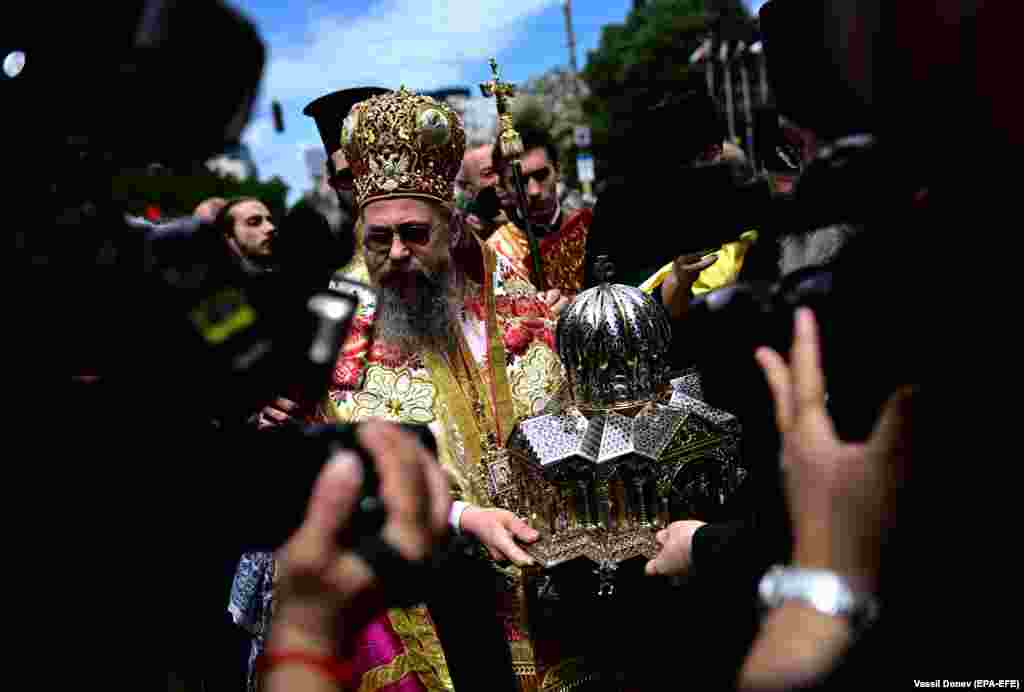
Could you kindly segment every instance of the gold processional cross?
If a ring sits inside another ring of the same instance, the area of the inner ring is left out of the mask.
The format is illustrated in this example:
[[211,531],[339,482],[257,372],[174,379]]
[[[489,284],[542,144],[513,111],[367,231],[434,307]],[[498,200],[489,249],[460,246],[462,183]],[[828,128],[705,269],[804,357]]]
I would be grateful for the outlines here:
[[547,291],[546,277],[543,270],[538,240],[529,219],[527,202],[519,158],[524,152],[524,147],[519,133],[515,130],[512,116],[509,110],[508,100],[516,95],[515,85],[501,80],[498,65],[495,59],[491,58],[489,62],[492,72],[492,80],[480,84],[481,93],[486,98],[495,97],[500,124],[499,141],[503,160],[512,167],[514,191],[517,202],[519,219],[513,219],[526,233],[531,256],[535,287],[540,291]]

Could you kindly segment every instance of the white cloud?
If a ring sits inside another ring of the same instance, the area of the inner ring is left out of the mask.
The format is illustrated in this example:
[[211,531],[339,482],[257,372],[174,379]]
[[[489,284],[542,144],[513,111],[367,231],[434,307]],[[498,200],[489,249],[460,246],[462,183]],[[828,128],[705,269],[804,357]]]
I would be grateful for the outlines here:
[[273,126],[271,120],[265,117],[255,117],[249,124],[242,136],[242,141],[254,151],[257,151],[267,146],[270,142]]
[[403,84],[414,90],[431,89],[466,82],[475,83],[488,76],[487,59],[519,39],[526,20],[546,8],[558,4],[558,0],[525,0],[518,2],[503,0],[456,1],[436,0],[385,0],[360,17],[324,16],[311,21],[305,44],[272,57],[266,80],[266,91],[275,98],[312,98],[331,88],[369,84],[396,86]]
[[302,154],[303,149],[314,142],[307,138],[302,138],[303,133],[294,127],[290,132],[287,126],[284,134],[276,133],[270,116],[261,116],[257,114],[250,122],[242,137],[242,142],[248,146],[259,171],[261,179],[267,180],[275,176],[282,178],[289,186],[289,201],[293,203],[310,184],[309,178]]
[[[310,13],[306,30],[281,44],[281,34],[270,31],[270,60],[263,82],[260,112],[266,114],[252,121],[243,138],[251,148],[262,177],[281,176],[291,187],[290,201],[294,201],[310,184],[302,153],[306,145],[320,142],[313,121],[300,114],[304,105],[329,91],[353,86],[380,85],[395,88],[403,84],[413,90],[427,90],[449,86],[475,84],[491,76],[487,60],[504,49],[528,39],[524,34],[527,20],[547,8],[558,5],[561,0],[451,0],[383,0],[357,16]],[[285,107],[285,134],[274,133],[269,116],[269,99],[279,99]]]

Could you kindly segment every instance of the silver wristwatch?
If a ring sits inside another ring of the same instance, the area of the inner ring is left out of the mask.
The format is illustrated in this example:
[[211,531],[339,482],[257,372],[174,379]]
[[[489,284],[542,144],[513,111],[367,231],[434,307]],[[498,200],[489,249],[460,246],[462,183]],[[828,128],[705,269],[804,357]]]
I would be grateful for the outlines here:
[[762,604],[773,609],[788,600],[798,600],[827,615],[843,617],[848,619],[854,632],[858,634],[875,621],[879,613],[879,603],[873,595],[855,592],[844,578],[832,571],[795,568],[775,565],[762,578],[759,585],[759,593]]

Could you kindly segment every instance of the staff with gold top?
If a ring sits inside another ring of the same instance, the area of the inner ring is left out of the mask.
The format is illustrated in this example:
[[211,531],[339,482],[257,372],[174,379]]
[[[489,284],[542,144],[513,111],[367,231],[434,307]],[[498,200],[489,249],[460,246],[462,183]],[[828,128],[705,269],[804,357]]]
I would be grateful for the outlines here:
[[538,291],[543,292],[548,290],[537,237],[529,220],[527,196],[524,184],[519,157],[525,152],[519,133],[514,128],[513,120],[508,108],[508,98],[515,97],[515,88],[513,84],[501,81],[496,60],[491,57],[490,62],[493,76],[491,81],[480,84],[482,95],[487,98],[495,97],[500,121],[500,130],[499,139],[503,159],[509,161],[513,174],[512,178],[516,196],[516,208],[510,211],[511,221],[526,232],[532,263],[534,282]]

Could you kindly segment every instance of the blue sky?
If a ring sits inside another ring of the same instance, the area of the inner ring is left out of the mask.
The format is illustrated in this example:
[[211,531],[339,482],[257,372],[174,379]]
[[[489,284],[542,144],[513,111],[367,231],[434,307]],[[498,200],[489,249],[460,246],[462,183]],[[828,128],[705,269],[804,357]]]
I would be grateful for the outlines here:
[[[519,83],[555,67],[569,64],[562,0],[337,0],[333,1],[235,0],[233,4],[254,21],[268,45],[269,55],[258,105],[244,138],[251,148],[263,178],[279,175],[291,186],[291,202],[311,184],[301,155],[304,147],[321,144],[314,123],[300,112],[307,103],[330,91],[354,86],[375,85],[396,88],[402,84],[413,90],[428,90],[450,86],[468,86],[476,91],[476,84],[489,78],[488,58],[496,56],[505,79]],[[573,0],[573,11],[577,64],[582,70],[588,51],[597,47],[603,25],[622,22],[632,6],[632,0]],[[273,131],[270,104],[276,98],[284,108],[285,133]],[[764,0],[752,0],[757,7]]]

